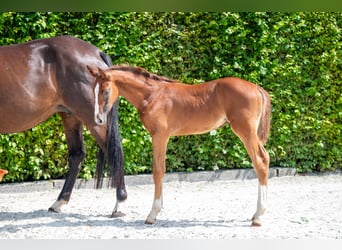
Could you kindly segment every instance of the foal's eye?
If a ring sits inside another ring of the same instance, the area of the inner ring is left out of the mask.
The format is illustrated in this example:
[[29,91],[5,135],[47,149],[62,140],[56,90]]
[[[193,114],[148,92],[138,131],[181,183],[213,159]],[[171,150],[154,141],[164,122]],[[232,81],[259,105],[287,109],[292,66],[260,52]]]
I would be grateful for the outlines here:
[[103,93],[103,97],[106,102],[109,98],[110,91],[108,90],[104,90]]

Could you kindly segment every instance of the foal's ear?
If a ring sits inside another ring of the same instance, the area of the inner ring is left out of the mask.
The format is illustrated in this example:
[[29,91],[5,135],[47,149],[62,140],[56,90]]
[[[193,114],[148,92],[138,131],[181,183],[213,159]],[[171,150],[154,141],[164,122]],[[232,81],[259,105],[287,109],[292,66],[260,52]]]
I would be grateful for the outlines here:
[[104,80],[109,80],[110,79],[110,75],[105,72],[106,71],[98,67],[98,73],[100,77]]
[[99,74],[98,70],[92,68],[88,65],[86,65],[86,66],[88,70],[91,74],[92,75],[95,77],[98,77],[99,75]]

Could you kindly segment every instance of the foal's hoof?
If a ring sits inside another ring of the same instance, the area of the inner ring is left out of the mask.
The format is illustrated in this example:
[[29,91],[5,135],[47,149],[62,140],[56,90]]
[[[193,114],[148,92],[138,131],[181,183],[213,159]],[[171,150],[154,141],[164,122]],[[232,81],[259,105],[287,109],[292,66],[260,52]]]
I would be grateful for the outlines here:
[[154,221],[149,221],[151,220],[146,219],[144,223],[148,225],[153,225],[154,223]]
[[118,211],[114,212],[113,212],[110,217],[111,218],[117,218],[126,216],[126,214],[122,212]]
[[156,217],[151,215],[150,213],[149,215],[146,219],[144,223],[150,225],[154,224],[156,220]]
[[259,220],[253,220],[251,226],[256,227],[261,227],[262,226],[262,222]]

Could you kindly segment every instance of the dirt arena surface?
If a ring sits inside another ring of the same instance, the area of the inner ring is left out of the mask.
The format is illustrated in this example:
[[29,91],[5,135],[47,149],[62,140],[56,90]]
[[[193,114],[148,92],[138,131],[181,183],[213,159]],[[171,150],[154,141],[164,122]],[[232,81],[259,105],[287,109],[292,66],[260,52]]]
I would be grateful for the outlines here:
[[115,191],[108,189],[96,190],[89,188],[74,189],[70,202],[62,208],[62,213],[58,214],[47,211],[48,207],[54,202],[59,193],[60,189],[48,189],[28,192],[19,188],[17,192],[8,192],[0,186],[0,239],[342,239],[342,173],[320,175],[274,177],[269,179],[268,198],[268,210],[263,217],[264,223],[263,227],[250,227],[250,220],[256,208],[257,194],[257,179],[198,181],[172,181],[164,183],[164,207],[154,225],[145,225],[144,221],[151,208],[152,203],[154,186],[150,184],[138,185],[127,185],[128,199],[121,207],[121,211],[127,214],[124,218],[109,218],[115,203]]

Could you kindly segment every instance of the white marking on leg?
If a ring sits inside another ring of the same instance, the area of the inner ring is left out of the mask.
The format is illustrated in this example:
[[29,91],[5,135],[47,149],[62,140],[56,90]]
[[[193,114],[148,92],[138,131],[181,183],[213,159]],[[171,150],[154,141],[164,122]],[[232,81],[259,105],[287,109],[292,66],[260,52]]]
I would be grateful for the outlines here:
[[260,213],[260,216],[265,212],[267,204],[267,186],[259,184],[258,189],[258,196],[257,211],[261,212]]
[[152,209],[147,218],[145,221],[146,224],[153,224],[156,220],[157,215],[158,215],[161,210],[162,206],[162,197],[159,199],[154,200],[152,207]]
[[126,215],[126,214],[120,211],[119,210],[119,204],[122,202],[116,201],[116,203],[111,216],[113,218],[122,217]]
[[59,213],[61,212],[61,207],[69,202],[66,202],[68,201],[62,200],[57,201],[59,200],[55,201],[51,207],[50,206],[49,211],[53,211]]
[[97,121],[97,116],[99,113],[98,95],[99,93],[99,83],[96,83],[96,85],[94,89],[95,95],[94,113],[94,117],[96,123]]
[[260,217],[261,216],[263,215],[266,209],[267,205],[267,186],[265,185],[260,185],[259,183],[258,190],[258,197],[257,206],[257,210],[253,217],[253,221],[252,225],[254,225],[261,226],[261,222]]

